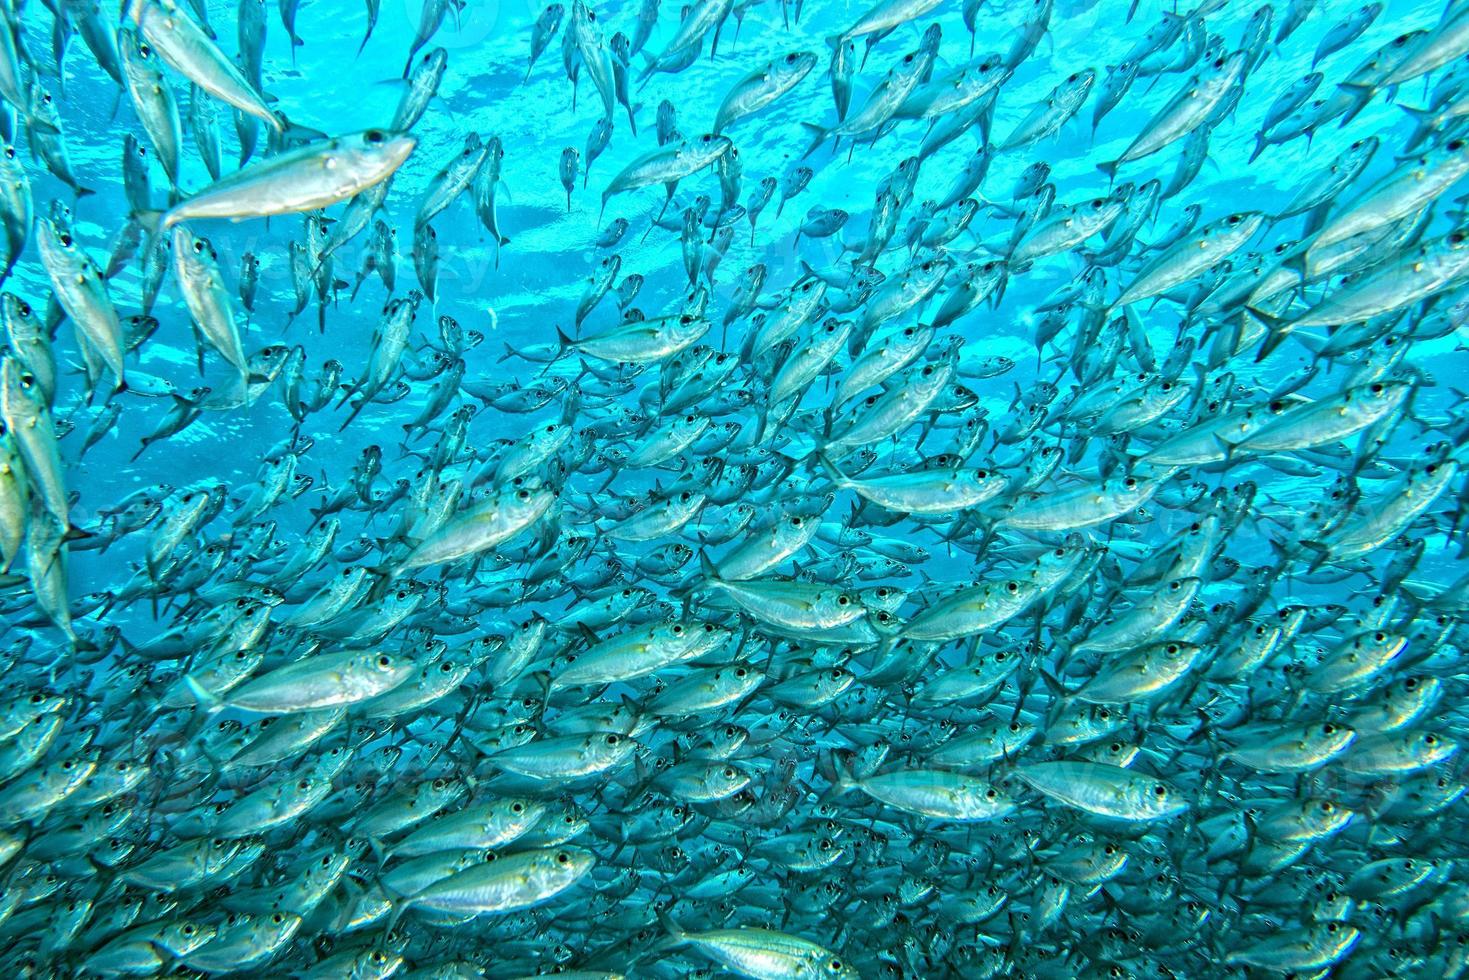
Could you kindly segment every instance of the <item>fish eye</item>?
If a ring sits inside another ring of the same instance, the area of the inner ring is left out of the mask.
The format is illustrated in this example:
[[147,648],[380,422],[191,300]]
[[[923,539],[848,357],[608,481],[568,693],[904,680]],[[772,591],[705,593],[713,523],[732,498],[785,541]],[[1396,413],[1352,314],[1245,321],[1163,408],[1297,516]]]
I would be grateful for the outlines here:
[[1435,735],[1431,734],[1427,734],[1423,740],[1425,745],[1431,746],[1436,745],[1438,741]]
[[1155,785],[1153,788],[1154,795],[1161,798],[1167,795],[1167,787],[1161,783]]
[[618,745],[619,737],[614,733],[610,733],[606,735],[604,740],[606,745],[613,746]]
[[523,812],[525,808],[523,804],[519,802],[514,802],[511,807],[511,811],[516,814],[519,814]]
[[1329,723],[1322,726],[1322,733],[1328,736],[1333,735],[1336,731],[1336,727]]
[[846,606],[850,604],[850,599],[846,594],[842,594],[837,597],[837,604],[840,606]]
[[840,668],[835,668],[830,673],[831,680],[840,680],[844,674]]
[[1017,582],[1011,581],[1006,583],[1005,589],[1012,594],[1016,594],[1019,590],[1019,586]]
[[391,666],[391,658],[386,655],[381,655],[377,660],[378,667],[385,669]]
[[191,924],[185,924],[180,930],[183,935],[187,937],[191,937],[195,934],[196,930],[195,926]]
[[73,243],[72,236],[68,233],[64,232],[59,235],[59,240],[62,246],[67,247],[71,247]]
[[1380,383],[1374,383],[1369,389],[1372,394],[1381,394],[1385,387]]
[[1447,144],[1447,149],[1455,152],[1461,149],[1466,145],[1464,139],[1456,139]]
[[843,963],[838,959],[832,959],[828,965],[829,970],[833,972],[840,972],[843,968]]

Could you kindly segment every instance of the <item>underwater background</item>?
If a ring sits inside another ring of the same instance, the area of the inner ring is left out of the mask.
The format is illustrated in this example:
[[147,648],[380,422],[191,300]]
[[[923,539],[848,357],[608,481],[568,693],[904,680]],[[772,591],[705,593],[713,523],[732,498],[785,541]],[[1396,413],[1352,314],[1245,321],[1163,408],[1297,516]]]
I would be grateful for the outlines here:
[[[1458,976],[1469,954],[1462,763],[1465,543],[1463,290],[1469,10],[1464,4],[1108,0],[606,3],[135,0],[120,12],[80,0],[7,5],[0,219],[8,242],[1,450],[0,926],[5,976],[517,977]],[[350,141],[373,147],[406,132],[412,152],[326,201],[292,197]],[[259,42],[261,96],[283,133],[197,86]],[[179,172],[170,182],[146,117],[160,90],[121,78],[129,42],[172,93]],[[204,323],[177,250],[201,240],[217,319]],[[211,214],[187,211],[237,170],[266,176]],[[120,380],[95,337],[112,329],[126,357]]]

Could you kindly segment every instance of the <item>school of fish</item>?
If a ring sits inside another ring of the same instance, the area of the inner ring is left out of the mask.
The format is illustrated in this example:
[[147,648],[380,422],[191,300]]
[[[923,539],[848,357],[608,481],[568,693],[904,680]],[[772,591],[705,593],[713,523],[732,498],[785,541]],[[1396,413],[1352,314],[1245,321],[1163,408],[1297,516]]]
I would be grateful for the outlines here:
[[488,0],[366,0],[125,0],[5,0],[0,13],[0,977],[518,978],[1455,977],[1469,974],[1469,834],[1463,754],[1469,606],[1469,380],[1469,2],[1033,0],[636,0],[503,11]]

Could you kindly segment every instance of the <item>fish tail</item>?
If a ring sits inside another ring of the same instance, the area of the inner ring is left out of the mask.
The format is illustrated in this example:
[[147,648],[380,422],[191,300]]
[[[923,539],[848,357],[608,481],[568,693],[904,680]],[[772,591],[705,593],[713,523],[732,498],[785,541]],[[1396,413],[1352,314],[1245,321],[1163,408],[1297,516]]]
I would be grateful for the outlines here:
[[861,784],[843,761],[840,752],[833,750],[823,755],[818,755],[816,765],[831,786],[823,797],[823,802],[833,801],[858,788]]
[[[803,129],[811,138],[811,142],[802,155],[802,159],[808,156],[823,144],[830,134],[828,129],[818,124],[802,122],[801,125]],[[783,208],[784,199],[780,204]],[[781,213],[778,208],[777,216]]]
[[665,910],[659,909],[656,914],[660,924],[667,933],[670,939],[679,944],[687,941],[687,935],[672,919]]
[[831,481],[839,487],[844,487],[850,482],[826,453],[824,448],[818,448],[815,454],[819,464]]
[[1253,308],[1248,308],[1249,313],[1257,318],[1269,328],[1269,332],[1262,343],[1256,357],[1257,363],[1263,360],[1276,350],[1291,332],[1291,323],[1283,319],[1263,312]]
[[200,707],[205,712],[206,716],[214,714],[223,709],[224,705],[219,697],[205,688],[190,674],[186,674],[183,679],[185,685]]
[[371,399],[364,397],[359,400],[354,406],[348,417],[339,428],[339,432],[344,431],[366,406]]

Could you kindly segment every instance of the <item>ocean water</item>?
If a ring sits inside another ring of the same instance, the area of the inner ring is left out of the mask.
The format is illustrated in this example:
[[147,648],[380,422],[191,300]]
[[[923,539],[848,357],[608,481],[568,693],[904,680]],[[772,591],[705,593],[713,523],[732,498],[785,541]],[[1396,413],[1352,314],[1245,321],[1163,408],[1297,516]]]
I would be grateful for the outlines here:
[[[36,211],[111,273],[104,305],[158,325],[126,358],[127,386],[95,366],[31,224],[5,290],[48,326],[58,374],[50,406],[16,395],[4,404],[5,521],[21,529],[0,598],[7,686],[0,709],[0,926],[5,976],[965,977],[1462,976],[1469,929],[1463,770],[1463,259],[1458,258],[1469,13],[1458,3],[1008,2],[601,4],[578,49],[570,4],[532,65],[540,3],[468,0],[418,43],[420,0],[382,2],[373,31],[357,0],[266,4],[262,89],[301,143],[392,127],[414,61],[441,49],[447,66],[375,218],[396,232],[396,284],[370,269],[372,228],[293,268],[350,213],[346,191],[307,218],[287,176],[224,218],[182,220],[214,253],[252,384],[198,330],[174,268],[147,300],[159,215],[211,186],[185,71],[162,67],[182,118],[177,194],[153,160],[147,213],[123,189],[125,138],[150,143],[135,106],[88,44],[139,24],[139,12],[31,2],[11,11],[20,77],[49,92],[80,197],[34,151],[55,135],[31,105],[11,106],[9,135]],[[722,101],[763,67],[806,52],[813,65],[789,90],[723,128],[724,162],[604,197],[646,155],[712,134]],[[435,216],[436,274],[417,270],[415,213],[471,137],[503,148],[491,235],[466,188]],[[588,67],[656,10],[604,150],[588,150],[604,104]],[[983,102],[922,118],[939,81],[984,66],[1009,73]],[[244,162],[230,106],[200,94],[224,172],[272,165],[267,137]],[[1126,159],[1171,107],[1230,71],[1229,84],[1156,152]],[[1264,121],[1311,71],[1321,78],[1299,104],[1349,104],[1288,139]],[[852,36],[849,120],[872,113],[855,140],[839,133],[831,57]],[[1006,144],[1085,71],[1096,81],[1040,138]],[[710,26],[685,66],[642,77],[644,64],[706,15]],[[224,59],[239,51],[234,3],[203,10]],[[66,507],[48,514],[42,457],[54,442]],[[1099,100],[1130,57],[1144,70],[1094,126]],[[865,385],[860,372],[931,327],[933,336]],[[387,324],[415,304],[407,348],[385,359]],[[29,378],[36,349],[18,349],[12,304],[6,371]],[[928,58],[906,116],[882,101]],[[846,213],[836,234],[797,233],[813,211]],[[1332,164],[1377,141],[1363,169],[1333,185]],[[1436,44],[1448,55],[1399,83],[1391,73]],[[252,311],[237,294],[245,257],[259,261]],[[924,142],[965,111],[975,118],[932,154]],[[751,197],[767,177],[778,187],[752,220]],[[984,300],[951,314],[969,279]],[[381,369],[375,398],[355,404],[371,369]],[[1284,215],[1312,187],[1319,205]]]

